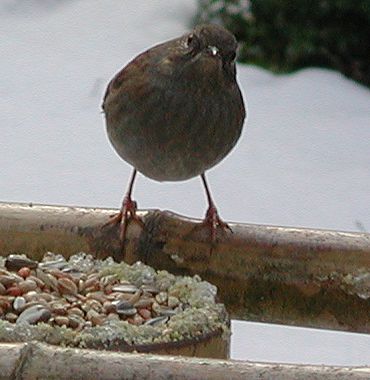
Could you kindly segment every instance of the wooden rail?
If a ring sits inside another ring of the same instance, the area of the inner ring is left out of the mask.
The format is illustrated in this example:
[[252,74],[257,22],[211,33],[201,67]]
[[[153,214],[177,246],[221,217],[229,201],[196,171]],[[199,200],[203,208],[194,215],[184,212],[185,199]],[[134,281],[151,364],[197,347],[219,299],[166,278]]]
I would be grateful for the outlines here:
[[36,343],[26,343],[24,344],[0,344],[0,379],[31,379],[88,380],[93,379],[112,380],[119,379],[132,380],[136,379],[149,380],[166,380],[170,378],[174,380],[193,380],[197,379],[208,380],[233,380],[252,379],[265,380],[272,379],[277,380],[294,379],[309,380],[314,379],[337,380],[351,380],[370,379],[370,367],[351,367],[305,366],[296,365],[259,363],[165,356],[158,356],[147,354],[116,353],[101,351],[62,348]]
[[[229,223],[234,233],[219,231],[216,246],[211,247],[208,230],[200,225],[199,221],[189,219],[167,212],[149,210],[140,212],[144,222],[144,229],[133,223],[129,225],[124,259],[129,262],[141,260],[158,269],[165,269],[177,274],[198,274],[218,287],[220,297],[233,318],[240,319],[370,333],[370,234],[258,225]],[[117,260],[123,259],[116,227],[100,228],[116,210],[74,207],[0,203],[0,250],[2,255],[13,253],[25,253],[37,259],[49,250],[68,256],[81,250],[100,258],[112,256]]]

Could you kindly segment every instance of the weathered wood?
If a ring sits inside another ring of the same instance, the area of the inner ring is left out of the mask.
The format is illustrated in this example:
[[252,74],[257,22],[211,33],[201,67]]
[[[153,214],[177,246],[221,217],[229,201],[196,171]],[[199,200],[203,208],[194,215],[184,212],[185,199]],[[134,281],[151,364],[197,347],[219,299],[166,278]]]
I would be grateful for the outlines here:
[[22,360],[27,349],[25,344],[0,344],[0,380],[18,379],[16,378],[18,369],[22,367]]
[[[140,212],[146,227],[142,229],[133,223],[129,226],[124,259],[129,262],[141,260],[158,269],[165,269],[178,274],[197,274],[218,286],[220,296],[233,318],[362,332],[370,332],[370,234],[230,223],[233,232],[219,231],[217,244],[211,248],[208,230],[197,221],[181,217],[168,212],[154,210]],[[25,205],[0,203],[0,250],[4,256],[14,252],[30,254],[34,257],[40,257],[47,249],[67,256],[82,250],[98,257],[112,256],[118,260],[123,259],[116,227],[100,228],[115,210],[69,207]]]
[[111,380],[119,379],[132,380],[136,379],[161,380],[173,379],[190,380],[199,379],[206,380],[273,379],[277,380],[294,379],[311,380],[315,379],[336,380],[351,380],[368,379],[370,375],[370,367],[345,367],[311,366],[279,364],[257,363],[167,356],[158,356],[146,354],[138,354],[116,353],[101,351],[61,348],[38,343],[27,343],[25,344],[0,344],[0,379],[11,379],[26,380],[31,379],[88,380],[92,379]]

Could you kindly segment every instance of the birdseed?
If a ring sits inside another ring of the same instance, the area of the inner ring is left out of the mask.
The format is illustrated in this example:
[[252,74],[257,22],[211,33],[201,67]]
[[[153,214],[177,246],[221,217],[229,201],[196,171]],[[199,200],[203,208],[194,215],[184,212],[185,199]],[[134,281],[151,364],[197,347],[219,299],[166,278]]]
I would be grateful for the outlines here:
[[67,260],[60,255],[48,252],[39,264],[25,256],[12,255],[7,258],[0,258],[0,342],[21,342],[35,340],[72,347],[92,347],[113,349],[118,342],[131,346],[147,345],[192,339],[204,335],[219,331],[229,334],[229,321],[224,306],[215,301],[217,290],[215,286],[201,280],[199,276],[189,277],[175,276],[165,271],[156,271],[140,262],[130,265],[123,263],[116,263],[110,258],[103,260],[96,260],[90,255],[79,253]]

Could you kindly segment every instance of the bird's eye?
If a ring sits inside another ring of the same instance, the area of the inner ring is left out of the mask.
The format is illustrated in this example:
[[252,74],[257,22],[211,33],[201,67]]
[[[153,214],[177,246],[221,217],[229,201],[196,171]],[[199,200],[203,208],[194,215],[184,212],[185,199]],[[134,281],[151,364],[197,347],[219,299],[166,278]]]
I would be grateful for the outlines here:
[[197,37],[192,33],[193,34],[189,34],[186,41],[186,45],[188,48],[192,48],[192,50],[197,49],[199,46],[199,41]]
[[192,43],[194,39],[194,35],[192,34],[190,34],[187,39],[187,44],[189,47]]

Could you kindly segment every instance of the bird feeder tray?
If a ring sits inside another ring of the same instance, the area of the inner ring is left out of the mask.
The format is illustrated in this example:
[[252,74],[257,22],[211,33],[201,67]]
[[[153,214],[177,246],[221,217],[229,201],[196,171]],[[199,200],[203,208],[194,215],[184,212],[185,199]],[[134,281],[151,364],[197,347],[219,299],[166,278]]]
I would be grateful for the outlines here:
[[[124,262],[117,263],[110,257],[100,260],[80,251],[82,247],[74,246],[78,253],[70,256],[71,251],[61,250],[69,259],[48,250],[59,250],[54,244],[48,244],[49,238],[43,239],[43,226],[39,230],[40,234],[35,241],[32,231],[39,221],[28,219],[32,228],[24,234],[9,225],[1,232],[0,241],[3,256],[0,260],[0,342],[7,343],[36,341],[66,347],[100,349],[114,351],[181,355],[224,359],[229,357],[230,333],[228,315],[223,305],[216,302],[217,288],[197,276],[175,276],[163,270],[157,271],[141,262],[129,265]],[[70,239],[58,241],[65,247],[72,243]],[[51,225],[55,222],[47,217],[44,222]],[[42,251],[46,252],[42,260],[38,261]],[[24,248],[16,247],[22,239]],[[22,234],[21,239],[15,237]]]

